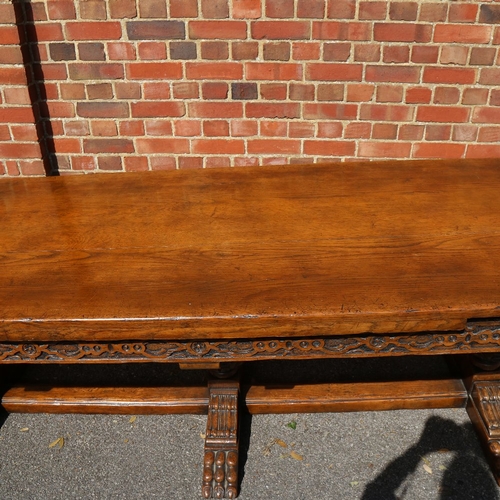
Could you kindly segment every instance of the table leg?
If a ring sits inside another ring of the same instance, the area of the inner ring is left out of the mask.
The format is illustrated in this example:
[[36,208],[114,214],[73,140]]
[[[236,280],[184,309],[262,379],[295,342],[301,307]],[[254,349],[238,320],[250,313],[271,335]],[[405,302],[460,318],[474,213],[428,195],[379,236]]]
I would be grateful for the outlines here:
[[238,436],[238,408],[239,382],[234,380],[215,380],[209,382],[209,402],[204,454],[204,461],[202,494],[205,499],[215,498],[220,499],[224,498],[235,499],[238,493],[238,447],[239,443]]

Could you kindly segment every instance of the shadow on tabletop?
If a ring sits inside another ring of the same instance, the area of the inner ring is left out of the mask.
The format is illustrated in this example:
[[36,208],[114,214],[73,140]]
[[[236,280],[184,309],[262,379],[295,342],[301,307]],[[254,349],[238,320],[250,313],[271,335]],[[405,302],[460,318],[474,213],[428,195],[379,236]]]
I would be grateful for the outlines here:
[[[388,464],[382,473],[366,486],[361,500],[398,500],[406,497],[406,488],[405,483],[422,463],[427,454],[446,450],[455,454],[444,472],[441,483],[440,492],[440,498],[444,500],[469,500],[473,499],[494,500],[499,498],[499,491],[492,475],[484,460],[477,454],[481,451],[475,447],[471,447],[470,443],[477,440],[472,424],[468,423],[459,426],[454,421],[435,416],[431,416],[427,421],[420,439],[403,454]],[[477,496],[480,491],[482,496]]]

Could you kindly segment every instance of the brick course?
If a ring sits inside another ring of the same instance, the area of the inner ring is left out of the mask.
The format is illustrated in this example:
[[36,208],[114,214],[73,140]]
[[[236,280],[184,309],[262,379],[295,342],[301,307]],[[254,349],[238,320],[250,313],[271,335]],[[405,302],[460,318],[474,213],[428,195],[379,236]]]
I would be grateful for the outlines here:
[[[137,0],[32,0],[28,5],[36,24],[18,31],[13,1],[0,0],[0,176],[43,175],[43,150],[38,136],[42,111],[51,118],[50,143],[61,173],[104,171],[140,171],[162,169],[257,165],[379,158],[487,157],[500,155],[500,4],[497,0],[444,2],[436,0]],[[26,39],[38,42],[27,50]]]

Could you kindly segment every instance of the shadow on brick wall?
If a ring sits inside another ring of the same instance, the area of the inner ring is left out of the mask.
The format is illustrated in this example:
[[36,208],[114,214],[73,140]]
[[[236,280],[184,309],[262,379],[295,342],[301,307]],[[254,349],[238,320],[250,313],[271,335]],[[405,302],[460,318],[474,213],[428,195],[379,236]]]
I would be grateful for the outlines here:
[[41,62],[36,29],[34,22],[32,6],[30,0],[13,0],[17,26],[30,100],[35,122],[38,141],[40,145],[44,169],[47,176],[59,176],[59,170],[56,155],[49,109],[47,102],[47,95]]

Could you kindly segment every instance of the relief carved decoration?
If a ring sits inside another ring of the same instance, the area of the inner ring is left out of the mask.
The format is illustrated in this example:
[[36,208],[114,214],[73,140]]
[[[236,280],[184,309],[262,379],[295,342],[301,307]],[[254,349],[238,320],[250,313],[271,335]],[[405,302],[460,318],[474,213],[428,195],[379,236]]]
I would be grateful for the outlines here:
[[294,358],[310,359],[314,358],[359,357],[372,357],[384,355],[409,355],[496,352],[500,347],[500,321],[490,322],[469,323],[464,331],[452,332],[427,332],[415,334],[386,335],[372,334],[276,339],[238,340],[122,342],[42,343],[0,343],[0,362],[6,363],[27,362],[31,361],[64,363],[81,362],[141,362],[145,361],[168,362],[211,361],[246,361],[277,358],[281,359]]

